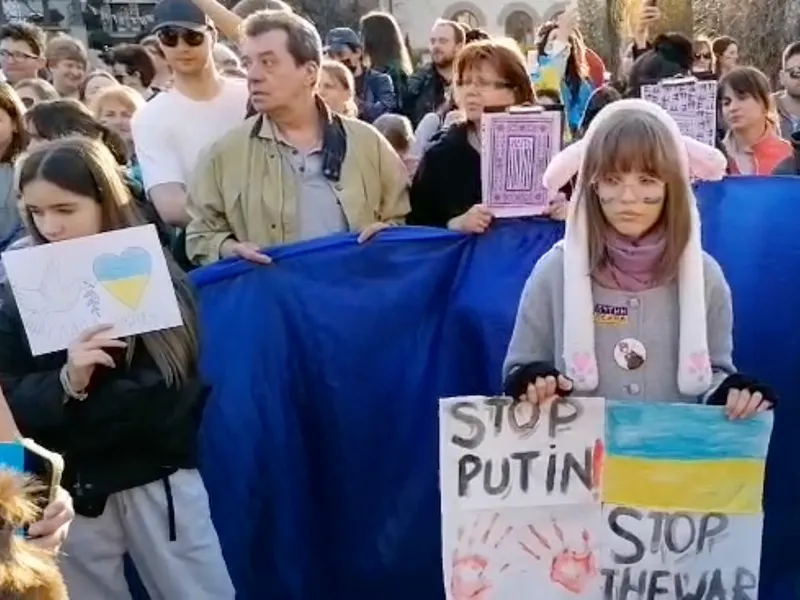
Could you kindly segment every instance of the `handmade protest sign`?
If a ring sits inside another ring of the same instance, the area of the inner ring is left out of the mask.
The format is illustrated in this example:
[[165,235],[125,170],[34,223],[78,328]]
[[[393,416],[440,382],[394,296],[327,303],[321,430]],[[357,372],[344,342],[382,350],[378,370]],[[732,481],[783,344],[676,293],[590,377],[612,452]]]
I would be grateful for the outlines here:
[[119,337],[180,326],[182,319],[164,254],[154,226],[148,225],[117,230],[77,239],[35,246],[3,253],[2,259],[25,329],[33,356],[65,349],[86,329],[99,324],[114,324],[108,336]]
[[544,409],[505,398],[472,397],[443,400],[440,408],[443,545],[445,576],[450,600],[518,598],[523,590],[542,590],[544,598],[595,598],[599,580],[599,542],[602,520],[598,489],[603,451],[604,411],[603,400],[564,399]]
[[535,589],[537,600],[585,599],[590,600],[757,600],[762,523],[761,502],[765,460],[773,418],[769,412],[744,420],[728,420],[720,407],[680,404],[623,402],[573,398],[562,399],[544,410],[505,398],[466,397],[442,400],[440,408],[440,440],[444,578],[449,600],[517,600]]
[[772,413],[764,413],[742,421],[725,419],[721,408],[695,405],[607,401],[603,495],[604,507],[603,600],[624,600],[630,597],[706,600],[757,600],[762,524],[762,498],[765,460],[772,427]]
[[655,84],[642,86],[641,97],[660,106],[674,118],[682,134],[686,136],[715,147],[716,137],[717,107],[717,82],[713,80],[707,81],[699,81],[693,78],[682,78],[673,80],[667,79]]
[[561,148],[562,111],[544,111],[540,109],[521,109],[513,112],[495,113],[484,113],[481,119],[481,175],[483,204],[490,208],[496,217],[515,217],[541,214],[548,208],[550,198],[542,183],[542,177],[549,162]]

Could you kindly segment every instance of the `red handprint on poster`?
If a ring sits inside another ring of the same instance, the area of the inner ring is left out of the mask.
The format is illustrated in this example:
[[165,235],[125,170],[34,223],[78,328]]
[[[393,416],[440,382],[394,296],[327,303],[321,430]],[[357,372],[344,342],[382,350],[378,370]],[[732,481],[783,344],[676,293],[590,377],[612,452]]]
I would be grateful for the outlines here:
[[469,527],[459,527],[456,549],[453,556],[450,591],[450,600],[489,600],[493,584],[493,577],[507,569],[509,564],[498,565],[492,564],[490,558],[514,529],[510,526],[504,527],[498,525],[500,514],[495,512],[487,523],[478,516]]
[[554,518],[552,522],[553,535],[555,542],[540,532],[532,525],[528,525],[530,539],[518,542],[524,552],[538,561],[549,561],[550,566],[549,571],[550,580],[570,592],[577,595],[582,594],[593,584],[598,572],[597,563],[591,544],[590,535],[585,528],[581,533],[581,542],[579,548],[573,547],[565,541],[564,533]]

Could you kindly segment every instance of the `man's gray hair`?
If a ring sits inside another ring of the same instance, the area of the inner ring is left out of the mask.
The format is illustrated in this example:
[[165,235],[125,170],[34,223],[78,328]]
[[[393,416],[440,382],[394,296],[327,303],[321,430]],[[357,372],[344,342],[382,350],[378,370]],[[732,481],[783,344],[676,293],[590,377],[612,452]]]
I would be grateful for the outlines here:
[[243,21],[241,28],[244,36],[251,38],[276,30],[284,31],[287,35],[287,49],[297,65],[301,65],[313,62],[319,65],[322,61],[322,43],[319,33],[311,22],[296,13],[283,10],[262,10],[252,14]]

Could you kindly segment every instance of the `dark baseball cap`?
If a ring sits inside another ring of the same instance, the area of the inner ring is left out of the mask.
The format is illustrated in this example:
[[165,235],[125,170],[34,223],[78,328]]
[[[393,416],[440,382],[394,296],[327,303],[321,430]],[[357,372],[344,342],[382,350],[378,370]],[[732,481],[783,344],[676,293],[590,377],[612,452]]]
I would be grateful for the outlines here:
[[212,23],[205,13],[189,0],[160,0],[156,5],[153,11],[154,23],[152,30],[153,34],[164,27],[180,27],[192,30],[202,30],[210,27]]
[[347,48],[352,49],[357,49],[362,47],[361,40],[354,30],[344,27],[338,27],[330,30],[326,38],[326,48],[328,52],[337,53]]

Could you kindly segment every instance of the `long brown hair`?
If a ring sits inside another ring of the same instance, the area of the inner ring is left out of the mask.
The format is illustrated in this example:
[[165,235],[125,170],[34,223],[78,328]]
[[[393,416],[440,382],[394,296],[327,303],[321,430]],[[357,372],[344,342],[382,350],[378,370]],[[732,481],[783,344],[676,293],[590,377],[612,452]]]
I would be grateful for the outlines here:
[[[569,51],[564,74],[564,81],[573,96],[577,96],[582,82],[589,78],[589,67],[586,57],[586,46],[580,32],[576,30],[568,37]],[[537,39],[536,48],[538,56],[545,56],[549,38],[552,32],[558,28],[558,23],[554,21],[549,21],[542,24],[537,31]]]
[[27,145],[28,141],[28,137],[24,120],[25,108],[21,100],[12,86],[5,82],[0,82],[0,109],[7,113],[13,125],[13,131],[11,141],[0,159],[1,163],[12,163]]
[[577,201],[585,204],[590,268],[594,275],[607,261],[605,240],[610,225],[605,218],[594,184],[602,177],[640,171],[665,183],[665,201],[656,227],[663,227],[666,239],[665,250],[655,270],[655,280],[665,283],[676,277],[683,253],[688,243],[691,231],[691,210],[692,194],[688,176],[682,170],[677,157],[680,151],[670,130],[658,117],[648,112],[631,108],[616,111],[604,119],[593,133],[584,158],[579,176],[583,190]]
[[772,96],[769,79],[763,72],[753,66],[739,66],[733,68],[721,77],[718,84],[719,95],[721,102],[726,90],[730,90],[737,98],[751,97],[764,108],[768,124],[777,125],[779,120],[773,95]]
[[[72,137],[45,143],[35,148],[22,162],[17,177],[19,193],[24,197],[25,186],[36,180],[43,180],[75,194],[93,199],[100,204],[102,215],[102,232],[146,224],[131,198],[127,187],[120,175],[115,159],[105,145],[98,141],[82,137]],[[194,375],[198,356],[197,313],[193,298],[186,279],[169,256],[165,255],[182,316],[183,326],[139,335],[147,350],[161,372],[168,386],[183,384]],[[34,242],[41,245],[48,242],[37,229],[29,209],[24,207],[23,218]],[[128,344],[128,361],[132,360],[135,343]]]
[[82,136],[101,141],[110,151],[119,165],[125,165],[127,161],[127,146],[119,134],[99,122],[88,108],[82,103],[70,98],[64,98],[51,101],[41,102],[30,108],[25,115],[25,121],[33,132],[33,137],[49,140],[73,136]]

